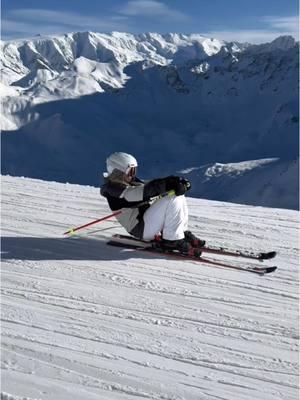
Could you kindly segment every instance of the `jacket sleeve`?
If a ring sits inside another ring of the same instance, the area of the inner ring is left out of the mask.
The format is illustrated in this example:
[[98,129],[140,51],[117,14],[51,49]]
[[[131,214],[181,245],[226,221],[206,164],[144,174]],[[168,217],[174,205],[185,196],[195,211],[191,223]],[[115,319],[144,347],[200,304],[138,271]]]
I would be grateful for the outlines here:
[[128,207],[134,206],[143,201],[144,185],[132,186],[127,186],[120,184],[113,184],[109,182],[101,186],[100,192],[102,196],[106,197],[109,201],[114,203],[114,208],[117,207],[117,208]]
[[152,197],[162,194],[166,192],[166,180],[164,179],[156,179],[148,182],[144,185],[144,189],[143,198],[144,201],[148,200]]
[[122,202],[135,203],[146,201],[155,196],[162,194],[166,192],[166,183],[165,179],[156,179],[150,181],[143,185],[132,186],[128,186],[113,184],[104,184],[101,189],[101,195],[109,199],[113,198],[122,200]]
[[140,185],[142,186],[130,186],[126,187],[120,195],[119,197],[124,199],[129,202],[132,202],[143,201],[144,197],[143,198],[144,190],[144,185]]
[[122,198],[130,202],[141,201],[146,201],[155,196],[162,194],[166,192],[166,181],[163,177],[162,179],[155,179],[148,182],[141,186],[130,186],[125,189],[120,196]]

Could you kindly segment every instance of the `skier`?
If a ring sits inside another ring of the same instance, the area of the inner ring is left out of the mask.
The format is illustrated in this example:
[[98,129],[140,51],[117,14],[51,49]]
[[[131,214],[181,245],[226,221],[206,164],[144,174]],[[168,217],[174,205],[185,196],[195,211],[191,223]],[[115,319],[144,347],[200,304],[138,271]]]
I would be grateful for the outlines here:
[[[106,163],[107,170],[104,174],[105,181],[101,188],[101,195],[107,199],[109,206],[113,211],[122,209],[122,213],[116,217],[120,224],[132,235],[137,238],[149,241],[155,240],[161,234],[161,238],[157,243],[164,250],[176,250],[183,254],[187,254],[194,248],[203,247],[206,242],[196,237],[192,232],[188,230],[188,210],[186,200],[184,194],[190,189],[191,185],[188,180],[177,176],[170,176],[145,182],[139,179],[136,175],[138,165],[137,161],[132,155],[121,152],[117,152],[112,154],[107,158]],[[151,204],[149,200],[153,197],[164,194],[174,189],[175,196],[165,196]]]

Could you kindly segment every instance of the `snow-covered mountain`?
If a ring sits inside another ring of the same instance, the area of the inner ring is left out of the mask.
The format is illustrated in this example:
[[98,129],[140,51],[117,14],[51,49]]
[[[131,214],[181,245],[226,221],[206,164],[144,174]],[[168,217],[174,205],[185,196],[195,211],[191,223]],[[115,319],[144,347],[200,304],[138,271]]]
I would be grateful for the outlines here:
[[[4,114],[8,116],[10,123],[3,122],[2,129],[9,130],[12,126],[19,127],[26,122],[16,116],[16,111],[24,109],[25,105],[29,105],[70,98],[74,98],[98,92],[105,92],[108,88],[113,89],[122,88],[130,76],[124,72],[125,67],[133,63],[142,62],[142,69],[157,65],[167,66],[173,61],[183,63],[191,59],[200,59],[217,54],[220,50],[236,52],[240,51],[242,47],[197,35],[180,35],[176,34],[162,35],[152,33],[140,35],[135,35],[115,32],[110,35],[87,32],[42,39],[38,38],[32,41],[25,40],[1,43],[2,81],[2,95],[6,97],[4,103]],[[20,101],[17,107],[16,98],[12,99],[14,106],[9,101],[9,97],[18,97]]]
[[[299,328],[298,324],[299,280],[299,215],[298,211],[248,206],[189,198],[190,228],[212,245],[255,251],[276,250],[279,256],[266,264],[279,266],[273,274],[262,276],[200,264],[107,247],[106,241],[112,234],[124,232],[114,219],[89,228],[76,237],[66,238],[61,234],[71,227],[85,223],[110,213],[97,188],[5,176],[2,180],[2,186],[1,345],[1,399],[6,400],[131,400],[142,399],[169,400],[254,400],[297,400],[299,392]],[[226,257],[234,265],[255,265],[254,261]],[[222,166],[215,166],[209,173],[222,173]],[[210,256],[223,262],[224,257]]]
[[278,207],[294,209],[298,209],[298,202],[299,188],[297,180],[299,169],[299,165],[298,160],[281,162],[279,159],[262,159],[228,164],[216,163],[203,166],[199,168],[190,168],[186,170],[178,171],[181,175],[186,177],[192,182],[198,182],[192,189],[190,194],[195,197],[212,198],[216,197],[220,200],[248,204],[257,204],[259,198],[259,205],[269,207],[276,205]]
[[[271,43],[256,45],[229,43],[197,35],[170,34],[166,35],[152,34],[134,35],[123,33],[102,34],[86,32],[54,37],[1,43],[2,71],[1,93],[3,97],[2,116],[2,171],[7,173],[60,181],[98,185],[106,156],[114,150],[132,152],[140,161],[140,175],[146,178],[188,169],[204,171],[204,178],[192,173],[193,194],[216,199],[291,208],[298,208],[298,44],[290,37],[280,37]],[[241,174],[227,174],[228,168],[224,167],[222,176],[205,178],[205,166],[233,164],[246,162],[253,167]],[[278,159],[266,165],[263,159]]]

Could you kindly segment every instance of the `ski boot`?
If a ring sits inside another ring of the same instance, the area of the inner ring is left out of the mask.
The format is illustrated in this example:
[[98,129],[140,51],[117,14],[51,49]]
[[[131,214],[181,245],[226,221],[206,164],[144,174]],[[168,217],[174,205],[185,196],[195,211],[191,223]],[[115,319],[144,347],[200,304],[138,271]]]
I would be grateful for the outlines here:
[[187,230],[187,231],[184,232],[185,236],[185,240],[189,242],[193,248],[201,249],[201,247],[204,247],[206,243],[205,240],[202,240],[195,236],[192,232]]
[[191,244],[186,239],[170,240],[164,239],[160,236],[156,236],[153,245],[154,248],[163,252],[171,252],[175,251],[183,255],[187,255],[192,256],[194,255],[194,250]]

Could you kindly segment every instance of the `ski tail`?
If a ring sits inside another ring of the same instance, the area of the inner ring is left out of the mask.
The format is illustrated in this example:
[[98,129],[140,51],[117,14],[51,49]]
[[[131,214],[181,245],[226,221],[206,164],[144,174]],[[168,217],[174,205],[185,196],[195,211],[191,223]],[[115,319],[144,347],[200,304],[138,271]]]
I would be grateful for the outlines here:
[[273,258],[278,254],[274,251],[269,251],[271,252],[264,253],[260,253],[259,258],[261,260],[268,260]]

